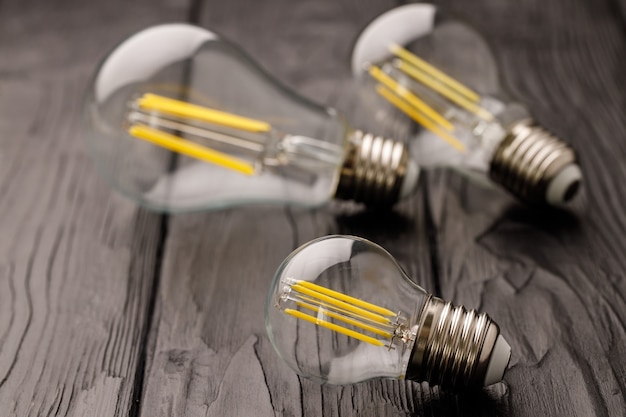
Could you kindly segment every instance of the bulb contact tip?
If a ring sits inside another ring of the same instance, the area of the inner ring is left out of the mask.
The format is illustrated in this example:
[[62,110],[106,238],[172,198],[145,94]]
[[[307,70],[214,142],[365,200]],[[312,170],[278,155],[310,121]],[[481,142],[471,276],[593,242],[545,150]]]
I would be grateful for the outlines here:
[[582,181],[582,173],[578,164],[574,150],[564,142],[530,120],[526,119],[516,123],[509,129],[507,134],[496,150],[491,162],[489,174],[492,180],[504,187],[523,201],[531,204],[561,206],[566,204],[572,200],[580,188]]
[[511,355],[511,350],[510,346],[501,334],[496,339],[488,364],[483,385],[486,386],[496,383],[502,380],[506,369],[509,363]]

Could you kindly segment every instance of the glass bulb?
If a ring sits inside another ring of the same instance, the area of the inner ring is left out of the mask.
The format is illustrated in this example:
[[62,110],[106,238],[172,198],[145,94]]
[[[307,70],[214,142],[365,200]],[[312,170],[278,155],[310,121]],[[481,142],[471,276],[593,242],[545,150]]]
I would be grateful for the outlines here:
[[379,246],[362,238],[337,235],[313,240],[291,253],[277,270],[268,294],[265,316],[268,335],[278,354],[297,373],[322,383],[347,384],[379,377],[427,381],[434,385],[455,388],[489,385],[501,380],[510,358],[510,347],[500,334],[498,326],[486,315],[451,305],[429,294],[410,280],[390,254]]
[[84,120],[90,150],[99,169],[114,188],[149,208],[169,212],[209,209],[258,202],[284,202],[306,206],[317,206],[334,197],[357,200],[370,204],[391,204],[412,192],[418,175],[417,166],[410,160],[403,144],[360,132],[349,127],[335,111],[308,101],[279,84],[234,45],[208,30],[185,24],[168,24],[148,28],[128,38],[108,54],[98,69],[87,93]]
[[411,154],[422,167],[442,165],[453,167],[474,177],[489,178],[507,189],[523,201],[558,206],[569,202],[577,192],[583,177],[573,150],[563,142],[536,124],[526,108],[511,96],[499,81],[496,61],[484,38],[469,25],[443,14],[439,8],[431,4],[417,3],[394,8],[378,17],[363,30],[355,44],[352,56],[352,67],[354,74],[365,80],[374,122],[380,124],[395,120],[400,113],[418,123],[420,127],[411,144]]

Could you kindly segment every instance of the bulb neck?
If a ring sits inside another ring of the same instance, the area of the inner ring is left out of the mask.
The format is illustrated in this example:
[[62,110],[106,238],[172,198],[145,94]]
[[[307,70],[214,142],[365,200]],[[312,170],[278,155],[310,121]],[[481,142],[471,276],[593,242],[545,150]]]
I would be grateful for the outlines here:
[[409,154],[405,145],[400,142],[356,130],[351,133],[348,141],[349,147],[340,174],[335,197],[340,199],[351,200],[364,203],[369,206],[389,206],[394,204],[399,200],[409,165]]
[[438,385],[448,389],[454,389],[485,386],[485,380],[491,385],[493,377],[488,376],[489,365],[500,332],[498,326],[485,314],[479,314],[474,310],[467,311],[464,307],[453,305],[430,295],[423,308],[418,321],[418,328],[406,375],[407,380],[427,381],[433,385]]
[[570,201],[578,191],[581,183],[581,175],[576,160],[576,154],[572,148],[540,126],[536,125],[532,119],[526,119],[513,124],[502,141],[497,147],[490,164],[489,176],[495,182],[501,185],[523,201],[532,204],[551,204],[558,205]]

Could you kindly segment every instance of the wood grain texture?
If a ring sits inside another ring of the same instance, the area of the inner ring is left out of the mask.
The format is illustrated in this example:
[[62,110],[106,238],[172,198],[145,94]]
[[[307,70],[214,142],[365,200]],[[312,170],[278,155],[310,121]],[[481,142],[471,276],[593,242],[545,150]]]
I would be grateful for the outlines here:
[[611,3],[576,1],[561,5],[557,2],[527,1],[513,5],[492,1],[475,2],[475,8],[468,9],[460,2],[449,1],[446,6],[464,15],[488,36],[502,62],[504,76],[513,92],[529,105],[538,121],[578,148],[586,183],[585,195],[573,213],[538,213],[516,205],[509,197],[494,191],[483,190],[454,174],[441,172],[431,178],[429,198],[437,231],[443,296],[463,304],[479,306],[498,321],[514,350],[510,369],[506,377],[508,411],[515,415],[624,415],[626,383],[623,340],[626,330],[624,319],[626,286],[623,259],[625,221],[623,189],[626,127],[625,106],[626,41],[623,30],[623,20],[613,14]]
[[0,5],[0,385],[0,416],[127,415],[132,407],[143,337],[147,330],[149,304],[152,294],[156,252],[160,242],[160,217],[137,209],[134,205],[113,194],[94,171],[93,164],[85,154],[80,123],[83,93],[87,80],[104,51],[125,36],[145,26],[173,16],[184,18],[187,10],[186,4],[155,5],[151,2],[126,6],[125,2],[87,3],[76,1],[38,2],[2,1]]
[[[55,2],[0,0],[0,405],[0,415],[197,416],[203,415],[368,416],[394,415],[473,416],[515,415],[620,416],[626,411],[626,287],[624,258],[626,223],[622,185],[625,176],[626,38],[623,0],[525,0],[520,2],[444,0],[438,2],[482,30],[499,56],[509,88],[531,107],[538,121],[577,147],[586,177],[586,194],[573,214],[532,212],[499,190],[481,188],[451,171],[426,172],[419,193],[387,214],[363,212],[355,205],[334,203],[316,210],[279,207],[239,208],[165,218],[145,212],[113,194],[98,177],[83,148],[79,126],[82,93],[88,77],[103,52],[132,32],[161,21],[189,20],[219,32],[240,45],[284,83],[316,101],[336,106],[358,121],[359,103],[350,93],[348,57],[353,37],[367,21],[398,2],[317,1],[307,2],[273,0],[253,5],[248,1],[83,2],[64,0]],[[379,379],[345,387],[321,386],[296,376],[276,355],[266,335],[263,314],[266,292],[275,269],[290,251],[313,238],[334,233],[354,234],[373,240],[388,249],[419,284],[451,301],[488,312],[500,325],[514,352],[505,381],[477,393],[455,395],[424,384]]]
[[[423,201],[419,197],[390,214],[362,213],[358,207],[333,205],[319,210],[307,210],[272,207],[241,208],[203,214],[176,216],[170,220],[161,286],[157,306],[154,353],[147,367],[145,398],[142,404],[142,416],[189,415],[338,415],[369,414],[383,411],[397,413],[413,412],[422,406],[422,400],[415,399],[416,385],[394,381],[377,381],[345,387],[320,386],[297,376],[278,358],[266,335],[263,314],[266,294],[275,269],[293,249],[314,238],[335,233],[355,234],[372,239],[386,246],[421,284],[433,290],[428,237],[423,234],[425,217]],[[337,93],[337,81],[348,77],[347,58],[351,40],[357,28],[391,5],[362,9],[355,4],[277,2],[272,8],[247,10],[232,6],[223,10],[205,5],[200,23],[237,41],[275,75],[320,102],[331,104],[342,99]],[[264,27],[275,28],[275,33],[265,31]],[[309,58],[317,55],[318,66]],[[437,395],[426,389],[427,397]],[[318,28],[323,21],[324,31]]]

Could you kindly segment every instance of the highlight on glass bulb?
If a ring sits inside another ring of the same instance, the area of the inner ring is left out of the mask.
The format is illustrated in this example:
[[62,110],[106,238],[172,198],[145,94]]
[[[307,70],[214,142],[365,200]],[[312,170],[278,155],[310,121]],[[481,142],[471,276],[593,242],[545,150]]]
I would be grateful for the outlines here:
[[402,114],[421,128],[412,140],[410,153],[422,167],[435,166],[453,167],[473,177],[489,178],[522,200],[532,204],[561,206],[569,202],[576,194],[582,181],[582,174],[574,152],[568,145],[536,124],[527,109],[513,98],[500,83],[496,61],[483,37],[467,24],[446,15],[436,6],[424,3],[403,5],[382,14],[369,24],[359,35],[352,52],[352,69],[354,74],[365,82],[367,91],[372,91],[375,124],[393,119],[392,115]]
[[109,53],[99,67],[87,92],[84,115],[84,123],[90,151],[99,169],[114,188],[149,208],[170,212],[210,209],[242,204],[272,202],[309,206],[319,205],[333,198],[351,199],[373,205],[390,205],[411,194],[417,182],[418,169],[402,143],[365,133],[349,127],[334,110],[312,103],[280,85],[238,48],[211,31],[186,24],[168,24],[148,28],[128,38]]
[[390,254],[378,245],[358,237],[336,235],[316,239],[302,246],[289,255],[277,270],[268,294],[265,315],[268,335],[279,356],[298,374],[322,383],[349,384],[379,377],[427,381],[431,384],[453,389],[488,386],[502,380],[510,358],[510,348],[496,324],[486,315],[448,303],[428,293],[410,280]]

